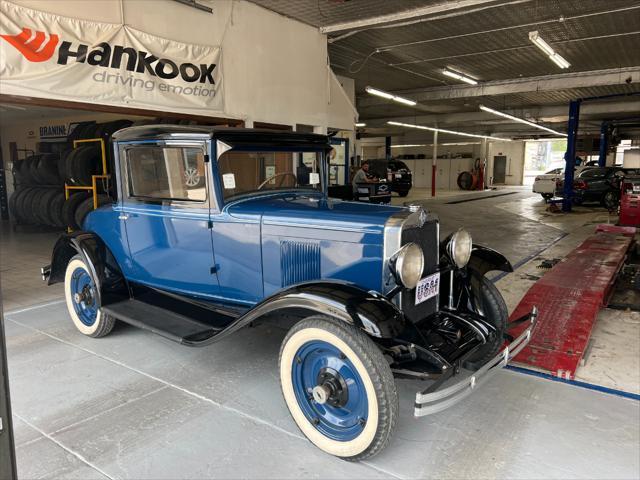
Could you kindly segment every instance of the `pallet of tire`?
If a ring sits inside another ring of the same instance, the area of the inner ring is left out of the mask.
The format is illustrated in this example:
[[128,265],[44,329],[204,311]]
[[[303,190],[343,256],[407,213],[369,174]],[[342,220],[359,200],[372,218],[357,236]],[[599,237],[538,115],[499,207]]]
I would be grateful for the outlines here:
[[[103,174],[103,163],[101,145],[98,141],[79,143],[66,153],[64,162],[60,162],[63,169],[65,182],[68,186],[88,187],[92,186],[92,176]],[[112,158],[109,146],[109,142],[113,133],[132,124],[131,120],[115,120],[115,121],[98,124],[81,124],[76,127],[68,139],[72,145],[75,140],[92,139],[102,139],[105,146],[107,173],[112,171]],[[94,209],[93,193],[89,190],[70,189],[69,199],[64,203],[62,214],[67,226],[74,230],[82,229],[83,221],[90,211]],[[97,195],[97,207],[101,206],[109,202],[109,185],[101,181],[98,186],[103,192]]]
[[[72,189],[66,200],[64,185],[88,187],[92,185],[92,176],[103,174],[102,153],[99,142],[78,143],[75,149],[72,144],[76,140],[102,138],[108,153],[108,143],[112,134],[121,128],[131,125],[130,120],[118,120],[106,123],[84,122],[78,124],[68,138],[69,148],[58,154],[37,154],[26,158],[13,167],[16,188],[9,201],[9,207],[16,224],[21,225],[35,225],[62,228],[80,229],[84,219],[94,206],[93,195],[90,190]],[[97,195],[98,207],[108,202],[108,185],[101,185],[103,193]]]
[[65,200],[63,185],[63,180],[59,173],[60,155],[52,153],[43,153],[29,156],[16,163],[13,172],[15,183],[15,189],[9,200],[9,209],[16,225],[35,225],[61,228],[65,226],[61,216],[61,210]]

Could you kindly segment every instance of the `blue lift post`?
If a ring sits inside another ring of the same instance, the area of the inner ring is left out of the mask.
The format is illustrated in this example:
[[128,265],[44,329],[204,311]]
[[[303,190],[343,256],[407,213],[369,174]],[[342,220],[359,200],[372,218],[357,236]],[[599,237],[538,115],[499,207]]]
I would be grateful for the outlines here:
[[606,167],[606,158],[608,147],[608,133],[607,135],[608,130],[609,122],[603,121],[601,125],[600,139],[599,150],[599,159],[598,163],[600,167]]
[[579,119],[581,99],[570,101],[569,112],[568,129],[567,146],[567,150],[565,154],[565,172],[563,198],[562,208],[563,212],[571,212],[572,208],[573,186],[575,164],[576,152],[576,142],[579,124]]

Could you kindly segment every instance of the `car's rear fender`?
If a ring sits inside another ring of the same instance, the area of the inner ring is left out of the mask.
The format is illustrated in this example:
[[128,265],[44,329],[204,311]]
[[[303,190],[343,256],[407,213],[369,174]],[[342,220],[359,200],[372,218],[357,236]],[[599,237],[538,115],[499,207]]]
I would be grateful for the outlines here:
[[66,269],[70,259],[79,254],[89,269],[93,280],[96,284],[99,297],[101,304],[129,297],[129,289],[125,278],[119,266],[112,253],[99,236],[94,233],[85,231],[78,231],[61,235],[55,244],[52,255],[48,281],[49,285],[64,281]]
[[360,328],[372,337],[381,338],[393,338],[399,335],[405,329],[405,321],[404,316],[397,306],[381,294],[376,292],[366,291],[350,283],[335,281],[317,281],[299,284],[286,288],[265,299],[240,318],[236,323],[236,328],[243,326],[266,315],[275,313],[285,315],[290,314],[300,318],[311,315],[322,314],[341,320]]

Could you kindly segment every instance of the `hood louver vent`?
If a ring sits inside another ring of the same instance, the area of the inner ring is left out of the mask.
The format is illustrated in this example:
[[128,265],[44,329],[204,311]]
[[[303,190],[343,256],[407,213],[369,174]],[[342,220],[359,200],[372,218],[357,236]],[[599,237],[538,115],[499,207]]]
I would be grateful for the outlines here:
[[280,243],[282,287],[302,282],[321,278],[320,257],[320,248],[319,243],[288,241],[283,241]]

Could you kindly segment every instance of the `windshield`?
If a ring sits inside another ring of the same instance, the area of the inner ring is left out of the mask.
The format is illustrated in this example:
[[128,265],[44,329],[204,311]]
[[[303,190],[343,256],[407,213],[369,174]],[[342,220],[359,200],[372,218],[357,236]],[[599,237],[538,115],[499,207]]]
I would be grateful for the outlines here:
[[320,162],[322,158],[322,152],[235,151],[231,150],[221,155],[218,160],[218,164],[224,199],[228,201],[234,198],[262,191],[321,191],[320,174]]

